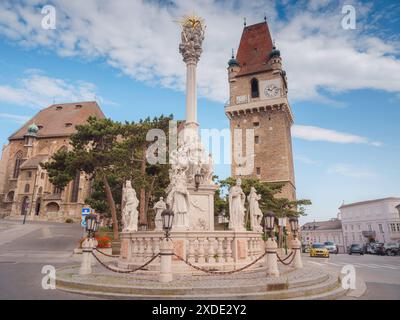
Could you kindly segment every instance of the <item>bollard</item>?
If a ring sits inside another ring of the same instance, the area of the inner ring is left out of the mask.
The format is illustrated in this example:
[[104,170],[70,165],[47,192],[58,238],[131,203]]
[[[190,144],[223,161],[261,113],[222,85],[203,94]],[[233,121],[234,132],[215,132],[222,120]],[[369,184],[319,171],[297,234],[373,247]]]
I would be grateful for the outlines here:
[[301,244],[300,240],[296,239],[293,239],[291,242],[292,249],[294,252],[295,256],[292,263],[292,266],[297,269],[298,268],[303,268],[303,265],[301,255]]
[[159,281],[163,283],[167,283],[172,281],[173,277],[172,276],[172,263],[173,247],[173,243],[171,239],[165,238],[164,238],[161,243],[160,248],[160,270]]
[[279,272],[277,262],[277,255],[276,257],[277,251],[277,245],[276,241],[271,238],[269,238],[266,243],[267,259],[266,257],[267,263],[267,276],[278,277],[279,277]]
[[87,275],[92,273],[92,258],[93,244],[93,240],[91,239],[85,239],[83,243],[82,244],[82,259],[81,266],[79,272],[80,275]]

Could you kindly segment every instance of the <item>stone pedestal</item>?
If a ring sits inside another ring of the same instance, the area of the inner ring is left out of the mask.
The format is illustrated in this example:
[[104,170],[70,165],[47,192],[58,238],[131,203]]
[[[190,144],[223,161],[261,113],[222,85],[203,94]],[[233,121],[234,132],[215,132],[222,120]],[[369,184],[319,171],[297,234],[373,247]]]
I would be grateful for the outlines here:
[[82,259],[81,266],[79,272],[80,275],[87,275],[92,273],[92,253],[94,244],[93,239],[86,239],[82,244]]
[[293,262],[292,261],[292,266],[295,268],[303,268],[303,266],[301,254],[301,244],[300,240],[296,239],[293,239],[291,242],[291,246],[294,251],[295,256]]
[[277,264],[277,254],[276,256],[278,246],[277,245],[276,241],[271,238],[269,238],[266,243],[267,259],[267,276],[279,277],[279,272]]
[[159,281],[163,283],[167,283],[172,281],[173,280],[172,271],[172,263],[173,247],[173,243],[171,239],[168,239],[164,238],[161,243],[160,248],[161,259],[160,264],[160,270]]
[[214,231],[214,196],[215,192],[219,187],[215,185],[200,185],[198,190],[196,190],[195,186],[188,186],[188,190],[190,195],[190,206],[189,215],[190,229],[198,231]]

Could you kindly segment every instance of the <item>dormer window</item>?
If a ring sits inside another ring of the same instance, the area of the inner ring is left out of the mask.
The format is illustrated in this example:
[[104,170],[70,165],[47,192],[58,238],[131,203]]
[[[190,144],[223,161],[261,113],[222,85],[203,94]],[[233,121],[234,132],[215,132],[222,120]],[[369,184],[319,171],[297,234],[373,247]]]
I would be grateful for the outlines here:
[[63,109],[63,107],[62,106],[58,106],[57,105],[56,110],[58,110],[58,111]]
[[67,128],[72,126],[72,123],[65,123],[65,127],[67,127]]
[[76,109],[81,109],[82,107],[82,105],[80,104],[78,104],[76,105],[75,106]]
[[40,130],[43,129],[43,125],[38,125],[38,129]]
[[259,84],[257,79],[255,78],[254,77],[251,81],[251,97],[254,98],[258,98],[259,96]]

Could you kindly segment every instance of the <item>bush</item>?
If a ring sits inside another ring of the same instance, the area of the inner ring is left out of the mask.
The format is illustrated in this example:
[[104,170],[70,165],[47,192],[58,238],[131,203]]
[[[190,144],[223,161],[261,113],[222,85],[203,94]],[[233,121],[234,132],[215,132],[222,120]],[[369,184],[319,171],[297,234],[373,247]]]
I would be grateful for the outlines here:
[[74,222],[73,219],[69,218],[68,217],[65,221],[65,223],[73,223]]

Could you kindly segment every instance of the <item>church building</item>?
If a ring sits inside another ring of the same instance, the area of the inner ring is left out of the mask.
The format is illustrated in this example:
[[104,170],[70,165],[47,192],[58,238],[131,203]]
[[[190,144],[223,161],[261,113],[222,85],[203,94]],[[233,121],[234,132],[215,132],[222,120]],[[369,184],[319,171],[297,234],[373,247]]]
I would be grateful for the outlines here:
[[63,190],[58,189],[50,183],[47,172],[41,168],[40,164],[50,159],[53,154],[62,149],[70,149],[70,136],[76,131],[75,126],[85,124],[90,115],[99,118],[105,118],[97,102],[90,102],[83,102],[51,105],[39,112],[16,132],[9,137],[9,143],[3,147],[2,157],[0,161],[0,214],[4,216],[28,216],[26,218],[63,221],[67,218],[80,220],[80,213],[86,199],[90,193],[90,181],[86,179],[85,175],[77,172],[75,179]]
[[[296,197],[291,135],[291,127],[293,123],[293,117],[288,100],[288,82],[286,74],[282,67],[282,59],[280,51],[274,46],[267,22],[264,22],[244,27],[236,57],[232,56],[228,63],[228,76],[230,92],[229,102],[225,107],[225,112],[230,121],[232,148],[232,177],[257,178],[264,182],[277,183],[284,183],[284,187],[280,196],[294,200]],[[242,162],[240,158],[246,158],[246,162]],[[237,132],[242,133],[236,137]]]

